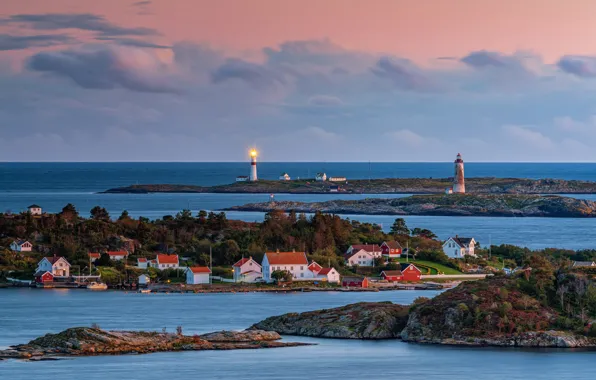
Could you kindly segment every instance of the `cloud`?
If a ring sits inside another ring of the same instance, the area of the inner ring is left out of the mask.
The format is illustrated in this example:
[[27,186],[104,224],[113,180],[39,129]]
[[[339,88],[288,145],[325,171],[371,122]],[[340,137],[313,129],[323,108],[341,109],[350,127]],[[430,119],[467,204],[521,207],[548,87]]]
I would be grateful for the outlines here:
[[478,70],[490,70],[505,71],[509,73],[514,73],[526,75],[533,75],[533,73],[525,64],[524,59],[536,60],[540,58],[528,53],[520,53],[512,55],[508,55],[498,52],[482,50],[472,52],[459,60],[468,66]]
[[107,37],[114,36],[154,36],[160,34],[155,29],[139,27],[125,27],[119,26],[108,21],[102,16],[89,13],[50,13],[46,14],[22,14],[12,15],[2,21],[4,22],[26,24],[34,29],[41,30],[77,29],[96,32],[101,36]]
[[425,140],[425,138],[418,134],[408,129],[402,129],[400,130],[394,131],[387,133],[387,136],[401,144],[413,145],[414,146],[419,146],[423,144]]
[[596,57],[567,55],[562,57],[557,63],[557,66],[563,71],[570,74],[583,78],[588,78],[596,76]]
[[284,76],[262,65],[235,58],[231,58],[212,72],[211,79],[214,84],[225,82],[229,80],[236,79],[246,82],[256,88],[263,88],[273,86],[280,83],[285,83]]
[[97,40],[114,42],[120,45],[136,47],[143,48],[168,49],[172,49],[172,46],[156,44],[151,42],[132,38],[120,37],[98,37]]
[[27,49],[33,47],[45,47],[57,45],[62,45],[71,43],[75,40],[67,35],[62,34],[48,35],[41,35],[19,36],[4,34],[0,34],[0,51]]
[[151,4],[153,2],[152,1],[147,1],[149,0],[145,1],[141,1],[135,2],[130,5],[134,6],[146,6]]
[[342,100],[337,97],[333,96],[325,95],[317,95],[310,97],[308,100],[308,104],[313,106],[328,107],[340,106],[344,104],[343,103]]
[[85,49],[38,53],[28,59],[27,66],[31,71],[46,72],[51,73],[60,77],[69,78],[81,87],[91,89],[104,89],[125,88],[133,91],[162,93],[167,92],[178,92],[163,73],[167,68],[156,56],[145,51],[101,46]]
[[502,127],[502,128],[506,135],[510,138],[514,140],[513,142],[524,144],[528,144],[533,147],[542,148],[552,148],[554,145],[552,140],[538,131],[530,129],[529,127],[520,126],[516,125],[506,125]]
[[407,60],[395,60],[388,57],[381,57],[376,64],[371,70],[378,77],[391,80],[397,88],[408,90],[427,90],[431,88],[431,82],[421,73]]

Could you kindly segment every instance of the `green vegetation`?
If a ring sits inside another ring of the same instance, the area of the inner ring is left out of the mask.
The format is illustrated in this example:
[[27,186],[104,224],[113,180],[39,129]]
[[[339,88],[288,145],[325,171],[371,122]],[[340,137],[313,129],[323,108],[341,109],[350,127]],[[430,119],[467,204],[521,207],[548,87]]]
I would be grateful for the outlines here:
[[404,258],[401,258],[397,260],[401,263],[409,262],[415,265],[423,271],[423,274],[432,274],[430,275],[442,274],[451,275],[462,274],[462,272],[458,270],[435,262],[422,260],[408,260]]

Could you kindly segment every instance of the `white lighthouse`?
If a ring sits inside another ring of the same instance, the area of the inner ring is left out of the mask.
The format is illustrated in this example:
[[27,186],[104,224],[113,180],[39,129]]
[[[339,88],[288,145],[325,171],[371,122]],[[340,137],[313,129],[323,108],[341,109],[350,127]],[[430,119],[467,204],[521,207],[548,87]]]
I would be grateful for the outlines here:
[[454,162],[455,169],[453,189],[453,193],[465,193],[464,167],[464,163],[460,153],[458,153],[455,161]]
[[251,167],[249,179],[251,181],[256,181],[258,180],[257,173],[257,152],[254,148],[250,151],[251,163]]

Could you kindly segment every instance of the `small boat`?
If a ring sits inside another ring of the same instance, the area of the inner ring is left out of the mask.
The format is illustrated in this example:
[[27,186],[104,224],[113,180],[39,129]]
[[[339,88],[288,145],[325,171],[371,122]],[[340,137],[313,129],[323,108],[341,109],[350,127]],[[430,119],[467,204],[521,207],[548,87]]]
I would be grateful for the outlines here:
[[140,289],[138,292],[140,293],[147,294],[151,293],[151,290],[149,289]]
[[85,288],[92,290],[105,290],[109,287],[104,283],[92,282]]

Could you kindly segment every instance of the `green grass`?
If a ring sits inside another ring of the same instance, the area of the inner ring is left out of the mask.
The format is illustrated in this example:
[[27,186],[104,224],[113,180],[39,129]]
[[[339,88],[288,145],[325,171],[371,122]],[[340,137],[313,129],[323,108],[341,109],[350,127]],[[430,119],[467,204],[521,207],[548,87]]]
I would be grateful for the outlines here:
[[[445,266],[441,264],[429,261],[415,260],[409,260],[409,262],[420,267],[422,274],[439,274],[439,272],[446,274],[462,274],[461,272],[455,269]],[[407,262],[405,258],[401,258],[397,261],[404,263]],[[429,268],[431,273],[424,273],[424,268]]]

